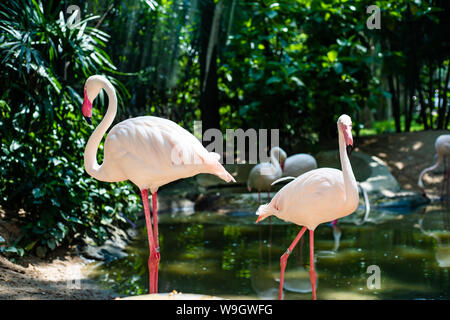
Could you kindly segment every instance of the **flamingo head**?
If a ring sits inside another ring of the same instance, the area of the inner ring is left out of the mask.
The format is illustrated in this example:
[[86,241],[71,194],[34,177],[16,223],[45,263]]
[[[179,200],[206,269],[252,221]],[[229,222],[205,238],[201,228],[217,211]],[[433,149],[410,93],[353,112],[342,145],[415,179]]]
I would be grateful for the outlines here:
[[339,118],[337,122],[338,126],[338,129],[343,135],[347,151],[349,157],[353,149],[352,125],[352,123],[351,118],[347,115],[343,114]]
[[282,170],[283,172],[284,170],[285,161],[281,161],[280,164],[280,166]]
[[92,124],[92,102],[98,95],[102,88],[102,81],[101,83],[102,77],[100,76],[90,76],[86,81],[84,88],[84,98],[83,102],[82,111],[84,117],[89,124]]
[[423,182],[421,177],[419,177],[418,186],[422,194],[422,196],[427,197],[427,196],[424,186]]

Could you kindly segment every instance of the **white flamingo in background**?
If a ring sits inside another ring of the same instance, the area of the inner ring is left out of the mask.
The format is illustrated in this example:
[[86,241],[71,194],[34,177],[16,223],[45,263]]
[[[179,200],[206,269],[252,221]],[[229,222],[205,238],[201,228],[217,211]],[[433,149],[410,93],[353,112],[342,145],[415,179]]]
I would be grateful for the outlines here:
[[317,168],[317,163],[314,157],[308,154],[302,153],[298,153],[300,154],[295,154],[286,158],[284,165],[283,176],[297,177],[306,172],[313,170]]
[[260,205],[261,197],[260,195],[261,191],[268,191],[268,201],[270,201],[270,192],[271,184],[276,180],[282,176],[283,172],[284,163],[286,159],[286,152],[279,147],[273,147],[270,151],[270,162],[265,162],[255,165],[251,170],[248,177],[247,183],[247,187],[249,191],[255,188],[258,192],[258,206]]
[[310,241],[310,277],[313,299],[316,299],[316,279],[314,267],[314,230],[319,224],[341,218],[354,212],[358,205],[359,199],[357,182],[354,176],[347,152],[350,153],[353,145],[351,117],[342,114],[337,122],[339,141],[339,148],[342,171],[331,168],[321,168],[310,171],[298,177],[285,186],[275,195],[270,203],[260,206],[257,212],[258,217],[257,222],[273,215],[283,220],[294,223],[303,227],[289,247],[280,259],[281,272],[280,276],[279,299],[281,299],[284,280],[284,274],[288,257],[306,230],[309,229]]
[[437,162],[433,166],[426,168],[420,173],[418,181],[418,185],[425,196],[426,194],[422,179],[423,176],[426,172],[434,170],[439,167],[442,161],[444,164],[444,178],[441,190],[441,202],[444,198],[444,186],[445,186],[447,198],[449,191],[448,189],[449,185],[449,176],[450,174],[447,161],[450,156],[450,134],[445,134],[438,137],[435,142],[435,146],[437,157]]
[[[88,174],[100,181],[111,182],[129,180],[140,188],[145,214],[150,252],[148,261],[149,271],[149,293],[157,293],[158,268],[160,257],[158,235],[157,204],[157,191],[160,186],[179,179],[193,176],[200,173],[208,173],[213,174],[228,182],[235,180],[218,161],[219,155],[208,151],[204,148],[198,139],[186,130],[170,120],[151,116],[145,116],[128,119],[117,124],[109,131],[104,144],[104,161],[100,166],[97,162],[97,151],[103,136],[114,120],[117,110],[117,100],[115,90],[111,83],[103,76],[96,75],[88,78],[84,87],[84,99],[82,111],[87,121],[91,124],[92,102],[103,88],[107,92],[109,102],[106,114],[89,139],[84,154],[84,165]],[[153,216],[153,229],[150,215],[148,196],[148,188],[152,194]]]

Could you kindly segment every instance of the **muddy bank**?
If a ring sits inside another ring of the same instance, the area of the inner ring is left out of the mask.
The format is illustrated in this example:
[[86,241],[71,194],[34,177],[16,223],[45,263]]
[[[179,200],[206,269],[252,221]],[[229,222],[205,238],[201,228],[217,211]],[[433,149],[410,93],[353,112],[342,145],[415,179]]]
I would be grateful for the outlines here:
[[81,300],[112,299],[118,296],[111,292],[100,288],[95,282],[89,279],[83,270],[89,262],[76,255],[76,252],[64,251],[59,250],[53,253],[53,257],[42,259],[35,256],[28,256],[21,258],[19,263],[13,263],[0,255],[0,300]]

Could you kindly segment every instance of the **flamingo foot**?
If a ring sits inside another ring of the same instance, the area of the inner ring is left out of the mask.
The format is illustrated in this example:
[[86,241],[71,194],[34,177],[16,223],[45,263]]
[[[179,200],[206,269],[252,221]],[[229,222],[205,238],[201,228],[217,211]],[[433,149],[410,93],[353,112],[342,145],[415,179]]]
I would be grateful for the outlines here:
[[313,300],[317,300],[316,293],[316,275],[314,267],[314,231],[312,230],[310,230],[310,272],[309,270],[311,284],[312,288],[312,296]]
[[288,248],[285,253],[280,257],[280,266],[281,270],[280,277],[280,284],[279,291],[278,300],[282,300],[283,295],[284,277],[285,270],[287,263],[288,258],[291,252],[290,252]]
[[160,257],[160,253],[156,250],[151,250],[148,262],[149,274],[149,292],[150,294],[157,293],[158,291],[158,272]]
[[290,254],[293,250],[298,242],[301,238],[305,232],[307,228],[303,227],[298,234],[294,240],[286,251],[280,258],[280,265],[281,269],[280,276],[280,283],[278,300],[282,300],[284,281],[284,275],[287,262],[288,258]]
[[156,208],[155,204],[156,202],[156,192],[153,198],[154,211],[153,220],[155,228],[153,231],[152,224],[150,213],[148,198],[148,191],[144,188],[141,193],[144,209],[147,229],[147,233],[149,245],[149,258],[148,262],[149,274],[149,294],[157,293],[158,271],[160,256],[159,250],[158,235]]

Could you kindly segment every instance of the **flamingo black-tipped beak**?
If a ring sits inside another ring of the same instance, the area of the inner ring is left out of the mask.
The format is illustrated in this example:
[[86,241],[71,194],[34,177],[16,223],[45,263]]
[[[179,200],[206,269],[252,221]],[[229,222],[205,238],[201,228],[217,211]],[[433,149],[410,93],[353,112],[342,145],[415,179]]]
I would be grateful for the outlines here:
[[85,119],[88,123],[90,126],[92,124],[92,120],[91,117],[84,116]]
[[346,149],[348,157],[349,155],[349,158],[353,150],[353,145],[347,145]]
[[427,197],[427,195],[425,189],[423,187],[419,186],[419,188],[421,192],[423,197]]

